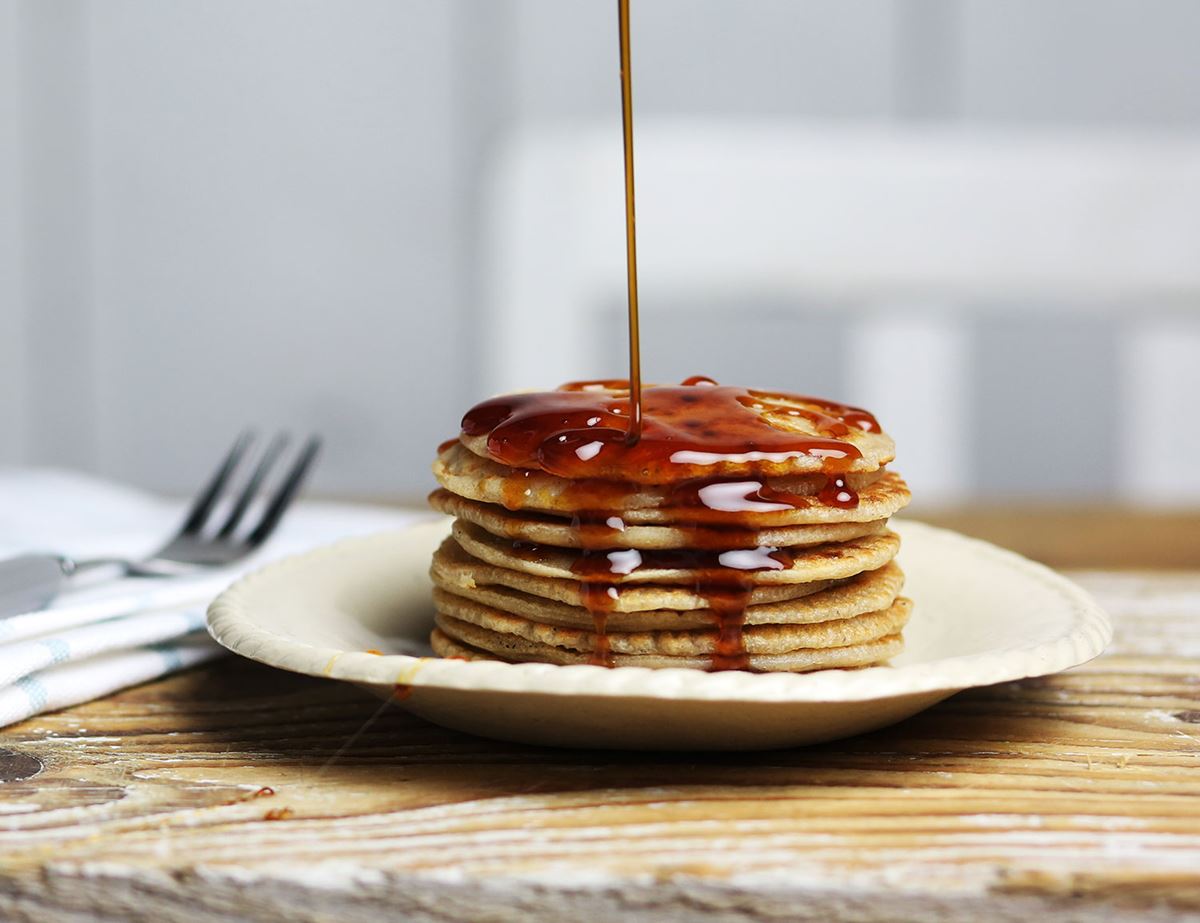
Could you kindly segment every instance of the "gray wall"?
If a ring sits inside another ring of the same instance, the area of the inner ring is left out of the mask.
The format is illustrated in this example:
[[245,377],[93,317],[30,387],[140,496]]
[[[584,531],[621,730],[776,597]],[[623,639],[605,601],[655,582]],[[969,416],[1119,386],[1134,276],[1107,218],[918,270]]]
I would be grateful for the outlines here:
[[13,3],[0,3],[0,435],[0,462],[22,458],[26,450],[24,341],[20,243],[23,230],[20,207],[18,168],[20,101],[17,6]]
[[[480,177],[502,138],[526,125],[610,117],[617,131],[615,27],[611,0],[171,0],[0,0],[0,462],[73,465],[158,488],[180,489],[195,481],[234,431],[249,423],[321,430],[330,443],[317,485],[329,493],[414,494],[425,488],[432,445],[452,432],[463,407],[478,396],[477,359],[489,346],[478,338]],[[1195,131],[1200,122],[1200,5],[1188,0],[860,0],[644,0],[633,5],[638,114],[740,118],[1076,126],[1114,131]]]

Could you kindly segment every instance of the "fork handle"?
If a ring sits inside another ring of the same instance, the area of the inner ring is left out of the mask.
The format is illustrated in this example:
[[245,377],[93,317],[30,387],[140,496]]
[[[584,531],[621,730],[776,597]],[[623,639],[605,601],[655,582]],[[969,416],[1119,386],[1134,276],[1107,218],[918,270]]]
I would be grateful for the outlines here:
[[0,618],[42,609],[60,593],[67,579],[75,569],[75,563],[69,558],[48,554],[28,554],[0,561]]

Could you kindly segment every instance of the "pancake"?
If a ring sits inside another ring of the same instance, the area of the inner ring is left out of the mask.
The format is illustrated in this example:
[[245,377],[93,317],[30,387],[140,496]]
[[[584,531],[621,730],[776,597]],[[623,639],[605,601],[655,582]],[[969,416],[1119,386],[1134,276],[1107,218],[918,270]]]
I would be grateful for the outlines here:
[[[778,654],[797,649],[841,647],[876,640],[899,632],[907,621],[911,610],[911,602],[900,596],[887,608],[838,619],[800,624],[771,624],[747,626],[741,634],[746,654]],[[449,635],[471,641],[454,622],[462,622],[496,633],[514,636],[529,643],[585,652],[595,651],[596,633],[593,625],[585,629],[552,625],[519,616],[436,589],[433,597],[438,615],[437,624]],[[618,631],[609,626],[605,634],[612,654],[680,656],[711,655],[719,651],[721,632],[713,627],[689,630],[670,630]]]
[[[477,587],[508,588],[537,598],[576,607],[584,607],[583,593],[578,578],[554,578],[535,575],[484,562],[466,553],[453,538],[447,538],[434,554],[431,573],[435,584],[461,595],[469,595],[468,591]],[[610,618],[620,614],[662,610],[681,612],[704,609],[710,604],[690,586],[660,586],[631,584],[622,587],[617,598],[611,601]],[[753,587],[748,598],[748,604],[762,604],[797,599],[838,585],[841,581],[817,580],[808,583]]]
[[[862,574],[833,588],[788,601],[746,605],[744,625],[807,624],[849,618],[892,606],[903,587],[903,573],[892,561],[878,570]],[[451,595],[510,614],[560,627],[594,630],[594,616],[586,607],[550,600],[504,586],[484,584],[465,586],[442,578],[435,568],[432,574],[435,585],[435,600]],[[656,630],[687,630],[713,628],[719,621],[718,613],[706,608],[686,610],[660,608],[633,612],[610,611],[606,614],[607,628],[613,632]],[[662,598],[669,600],[678,587],[637,587],[636,591],[661,592]]]
[[[514,510],[519,509],[566,515],[594,510],[599,500],[603,509],[617,511],[627,525],[720,523],[729,521],[728,514],[700,506],[679,506],[678,487],[589,481],[581,491],[580,483],[535,470],[511,468],[472,453],[459,441],[444,448],[433,465],[433,472],[440,485],[457,496]],[[858,493],[859,504],[850,510],[824,504],[818,496],[829,480],[825,475],[770,479],[771,488],[794,496],[800,505],[739,516],[739,524],[754,528],[763,528],[837,522],[869,522],[885,519],[907,505],[911,496],[903,480],[897,473],[874,471],[863,474],[850,473],[845,476],[848,486]]]
[[[684,388],[646,384],[643,390],[643,440],[676,440],[675,445],[685,444],[694,433],[696,449],[675,453],[667,466],[621,466],[616,476],[628,482],[665,484],[679,477],[696,477],[700,468],[704,477],[781,476],[825,473],[826,454],[819,451],[771,451],[769,445],[784,436],[794,443],[807,437],[827,445],[835,436],[838,443],[851,445],[859,457],[845,459],[845,472],[868,472],[878,470],[894,458],[894,442],[884,431],[843,424],[847,410],[856,418],[870,417],[863,412],[800,396],[725,387],[697,387],[687,403],[676,406],[674,397]],[[613,413],[602,408],[623,403],[627,406],[628,390],[595,383],[587,388],[566,387],[557,391],[501,396],[470,411],[467,419],[487,405],[488,429],[505,425],[506,413],[548,402],[556,408],[544,411],[546,419],[570,416],[569,406],[595,408],[597,424]],[[748,444],[743,452],[709,452],[695,412],[703,406],[718,407],[724,426],[732,432],[753,422],[758,445],[769,447],[766,451],[756,451]],[[459,439],[466,448],[481,458],[504,461],[488,450],[488,434],[473,435],[465,429]],[[614,422],[623,430],[626,422],[623,417]],[[688,422],[697,425],[697,430],[688,429]],[[519,429],[528,429],[528,419]]]
[[[841,579],[881,567],[896,555],[901,541],[895,533],[887,532],[844,542],[797,549],[787,554],[778,569],[744,570],[755,585],[801,584],[817,580]],[[496,566],[544,577],[579,580],[580,552],[548,546],[520,546],[492,535],[480,527],[457,519],[452,528],[453,537],[469,555]],[[656,552],[642,555],[635,551],[611,553],[624,555],[629,573],[613,573],[608,581],[618,586],[627,583],[692,584],[703,580],[711,568],[699,570],[687,564],[688,553]],[[752,556],[757,560],[766,560],[766,556],[747,551],[729,553],[734,561],[741,562]]]
[[[544,645],[534,645],[459,621],[450,630],[462,629],[462,637],[452,637],[440,626],[431,633],[431,645],[438,656],[471,661],[496,660],[511,662],[534,662],[561,665],[586,664],[590,662],[590,654]],[[753,672],[810,672],[815,670],[856,668],[881,664],[903,651],[903,642],[899,633],[876,640],[838,648],[800,649],[779,654],[748,655],[747,668]],[[706,656],[614,655],[611,662],[617,667],[628,666],[659,669],[680,668],[707,670],[711,668],[711,658]]]
[[[602,533],[603,547],[633,548],[642,550],[679,549],[694,547],[753,548],[762,546],[791,547],[824,544],[884,533],[887,529],[887,518],[869,522],[845,522],[748,529],[734,529],[699,526],[688,528],[672,525],[623,525],[619,528],[593,527],[588,529],[591,547],[596,547],[596,532]],[[433,508],[479,526],[493,535],[513,541],[572,548],[584,547],[582,531],[570,520],[532,512],[513,512],[496,505],[467,499],[443,489],[432,492],[428,499]]]

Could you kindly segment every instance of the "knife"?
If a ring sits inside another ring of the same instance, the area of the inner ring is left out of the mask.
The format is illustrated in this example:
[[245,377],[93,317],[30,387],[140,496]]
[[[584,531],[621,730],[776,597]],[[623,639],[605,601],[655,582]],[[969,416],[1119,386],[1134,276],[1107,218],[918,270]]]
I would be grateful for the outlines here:
[[0,618],[21,614],[45,608],[61,591],[72,569],[72,562],[68,559],[50,554],[27,554],[12,558],[0,560]]

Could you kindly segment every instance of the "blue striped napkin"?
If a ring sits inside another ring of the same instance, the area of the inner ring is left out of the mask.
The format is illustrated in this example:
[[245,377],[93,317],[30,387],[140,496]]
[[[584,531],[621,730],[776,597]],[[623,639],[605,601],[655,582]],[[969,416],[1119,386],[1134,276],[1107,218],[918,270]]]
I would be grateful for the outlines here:
[[[49,609],[0,618],[0,728],[40,713],[87,701],[209,660],[223,652],[204,632],[204,615],[208,602],[238,576],[274,559],[347,537],[402,527],[419,518],[417,513],[356,505],[302,502],[296,505],[269,544],[237,567],[186,578],[157,579],[131,578],[75,588],[61,596]],[[153,549],[177,526],[183,514],[182,504],[83,475],[49,469],[0,469],[0,558],[33,551],[54,551],[75,557],[141,555]]]

